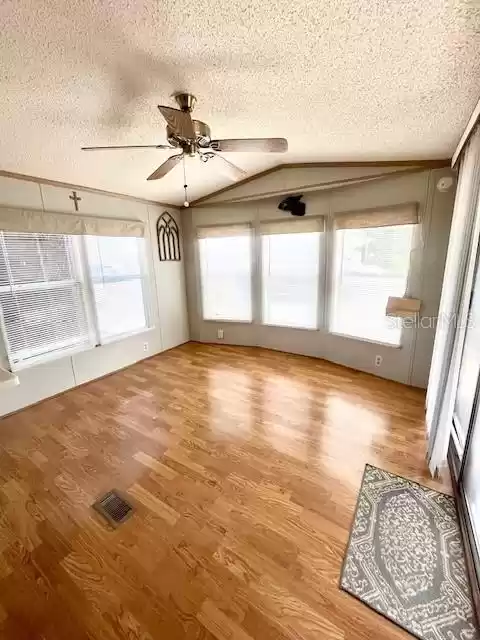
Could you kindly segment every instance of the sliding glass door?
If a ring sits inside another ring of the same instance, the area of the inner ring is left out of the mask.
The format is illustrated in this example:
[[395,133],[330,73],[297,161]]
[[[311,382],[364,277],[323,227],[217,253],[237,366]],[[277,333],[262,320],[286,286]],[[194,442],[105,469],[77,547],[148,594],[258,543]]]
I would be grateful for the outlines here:
[[453,417],[455,431],[458,441],[459,455],[463,452],[471,419],[480,367],[480,263],[477,255],[476,265],[472,291],[470,295],[470,305],[463,349]]
[[467,327],[456,327],[459,334],[464,333],[464,339],[454,407],[452,436],[454,445],[451,449],[454,472],[452,480],[457,483],[458,506],[468,555],[471,560],[470,578],[477,586],[473,591],[480,594],[480,563],[480,252],[477,248],[473,278],[470,290],[465,290],[463,294],[465,302],[469,301]]
[[465,452],[461,477],[461,481],[469,518],[476,548],[479,550],[480,534],[480,419],[479,412],[475,411],[475,418]]

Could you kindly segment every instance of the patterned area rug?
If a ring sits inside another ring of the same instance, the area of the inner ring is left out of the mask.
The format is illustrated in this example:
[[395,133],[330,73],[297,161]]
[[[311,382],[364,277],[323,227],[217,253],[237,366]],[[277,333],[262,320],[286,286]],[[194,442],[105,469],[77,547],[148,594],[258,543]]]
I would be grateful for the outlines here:
[[367,464],[365,470],[340,582],[340,587],[421,640],[478,640],[480,636],[476,628],[470,589],[467,577],[462,542],[453,498]]

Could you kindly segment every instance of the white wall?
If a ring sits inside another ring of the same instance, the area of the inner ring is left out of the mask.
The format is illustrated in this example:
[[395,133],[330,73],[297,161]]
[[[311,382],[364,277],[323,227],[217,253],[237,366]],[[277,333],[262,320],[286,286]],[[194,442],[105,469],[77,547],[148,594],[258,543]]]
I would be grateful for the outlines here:
[[[357,369],[419,387],[426,387],[435,333],[435,328],[404,329],[401,348],[373,344],[360,340],[333,335],[324,330],[314,331],[286,328],[266,327],[259,322],[260,292],[258,285],[253,293],[258,319],[251,324],[209,322],[202,319],[199,291],[199,277],[195,238],[197,226],[246,221],[256,226],[263,220],[282,216],[277,207],[282,197],[249,201],[235,204],[226,202],[213,205],[206,204],[182,213],[185,233],[187,288],[191,339],[203,342],[215,342],[244,345],[254,345],[323,358]],[[422,317],[437,316],[454,196],[454,188],[443,194],[436,189],[436,182],[443,176],[452,175],[448,168],[387,177],[378,181],[356,185],[334,190],[309,192],[304,197],[307,207],[307,215],[332,215],[338,212],[417,201],[421,220],[421,242],[413,256],[408,295],[422,299]],[[374,367],[376,354],[383,356],[382,367]],[[305,176],[296,169],[298,184],[305,184]],[[224,340],[217,339],[217,330],[221,326],[224,330]],[[255,181],[248,183],[250,193],[255,193]],[[224,194],[231,198],[237,191],[233,190]],[[257,286],[260,280],[257,268]]]
[[331,188],[332,185],[344,182],[359,182],[376,179],[389,174],[402,173],[412,171],[413,166],[406,167],[399,165],[380,166],[370,165],[359,165],[361,166],[343,167],[328,166],[318,167],[278,167],[273,172],[245,182],[233,185],[226,190],[200,199],[202,206],[212,204],[242,202],[278,195],[285,197],[286,194],[299,191],[304,193],[317,190]]
[[[152,329],[114,343],[89,349],[75,355],[21,370],[18,374],[20,386],[0,389],[0,415],[4,415],[75,386],[117,370],[145,358],[188,341],[189,334],[185,288],[183,250],[181,262],[159,262],[156,240],[156,220],[167,209],[181,227],[181,218],[179,210],[91,192],[77,190],[77,195],[81,197],[80,212],[105,217],[114,217],[140,220],[145,222],[151,305]],[[0,177],[0,206],[10,206],[58,212],[74,212],[74,203],[69,198],[71,189],[10,178]],[[5,344],[0,333],[0,367],[7,367]],[[144,350],[145,342],[149,346]]]

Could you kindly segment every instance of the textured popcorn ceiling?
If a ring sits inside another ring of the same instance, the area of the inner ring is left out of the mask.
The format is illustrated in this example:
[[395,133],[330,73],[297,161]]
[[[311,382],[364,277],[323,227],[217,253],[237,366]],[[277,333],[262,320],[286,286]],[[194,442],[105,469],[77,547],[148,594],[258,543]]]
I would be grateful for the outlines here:
[[[169,155],[164,151],[81,153],[81,145],[165,143],[164,124],[155,104],[170,104],[170,95],[181,88],[195,93],[200,101],[194,115],[210,124],[214,137],[287,136],[291,150],[286,155],[234,154],[227,156],[251,174],[281,162],[450,157],[480,94],[480,2],[476,0],[240,0],[129,0],[3,0],[0,7],[0,119],[0,169],[115,191],[162,201],[183,202],[181,165],[163,180],[148,184],[144,178]],[[230,183],[213,166],[191,159],[187,168],[192,199]]]

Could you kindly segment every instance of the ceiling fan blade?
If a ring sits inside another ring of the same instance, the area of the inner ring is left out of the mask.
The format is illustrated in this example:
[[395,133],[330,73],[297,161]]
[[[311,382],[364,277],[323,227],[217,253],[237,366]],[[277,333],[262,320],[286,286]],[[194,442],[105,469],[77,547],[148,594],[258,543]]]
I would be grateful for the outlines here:
[[193,123],[190,112],[176,109],[166,106],[158,105],[158,108],[165,119],[169,127],[173,132],[176,135],[187,140],[195,140],[196,136]]
[[91,151],[102,150],[109,150],[130,149],[146,149],[150,148],[161,149],[174,149],[174,147],[167,145],[123,145],[121,146],[104,146],[86,147],[82,147],[81,150]]
[[147,179],[148,181],[160,179],[164,176],[176,166],[181,160],[183,156],[183,153],[177,155],[169,157],[166,161],[157,168]]
[[214,157],[219,159],[221,162],[218,163],[218,167],[221,172],[234,180],[238,180],[245,177],[247,175],[246,172],[239,167],[222,156],[214,153]]
[[280,153],[288,151],[288,141],[284,138],[247,138],[245,139],[234,139],[212,140],[210,146],[213,150],[223,152],[267,152]]

